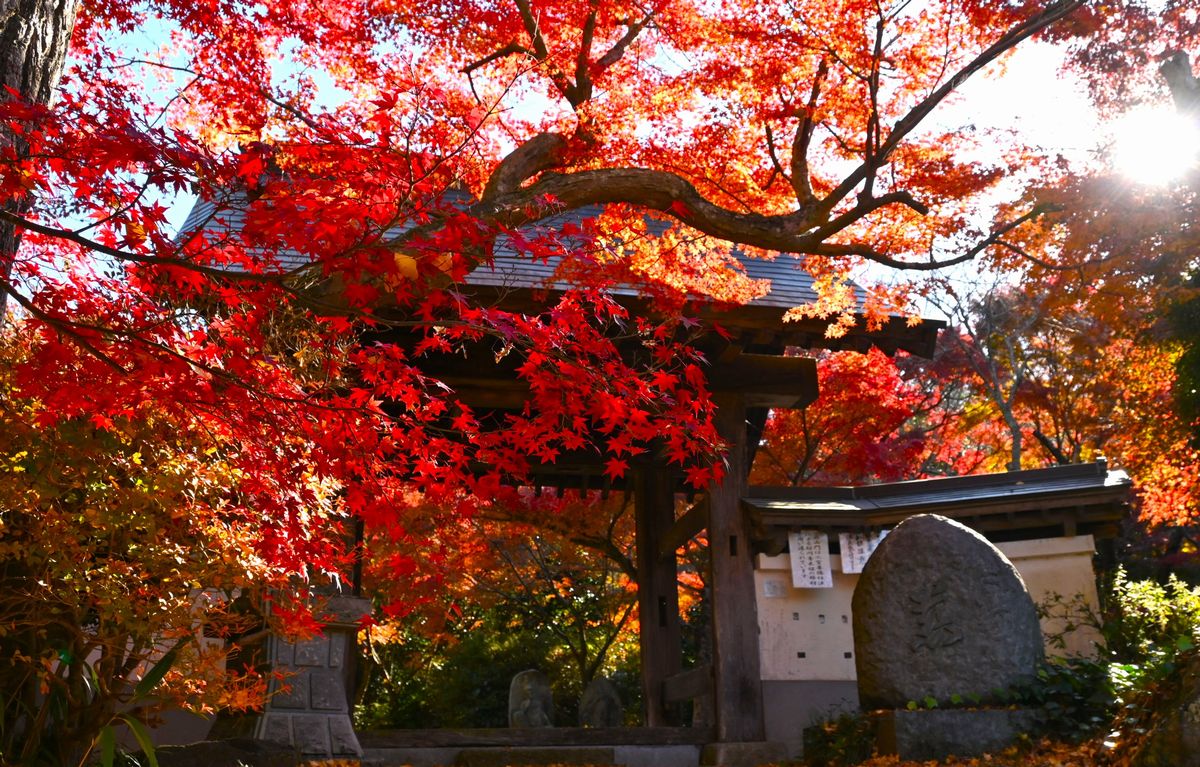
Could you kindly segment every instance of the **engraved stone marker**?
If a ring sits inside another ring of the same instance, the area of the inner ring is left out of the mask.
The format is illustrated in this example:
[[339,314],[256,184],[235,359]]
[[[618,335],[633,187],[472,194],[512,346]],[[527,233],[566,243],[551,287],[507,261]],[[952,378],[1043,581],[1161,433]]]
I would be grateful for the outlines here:
[[514,676],[510,685],[508,709],[509,727],[550,727],[553,723],[553,707],[551,690],[549,681],[545,674],[535,669],[530,669],[519,673]]
[[853,627],[859,695],[863,709],[904,708],[909,701],[932,696],[942,702],[955,695],[990,697],[991,691],[1031,680],[1043,655],[1043,642],[1035,607],[1019,574],[1001,552],[979,534],[947,518],[927,514],[908,518],[886,536],[866,564],[852,597]]
[[579,726],[584,727],[621,727],[623,716],[623,707],[618,693],[614,685],[607,678],[597,677],[590,682],[581,697],[579,708]]

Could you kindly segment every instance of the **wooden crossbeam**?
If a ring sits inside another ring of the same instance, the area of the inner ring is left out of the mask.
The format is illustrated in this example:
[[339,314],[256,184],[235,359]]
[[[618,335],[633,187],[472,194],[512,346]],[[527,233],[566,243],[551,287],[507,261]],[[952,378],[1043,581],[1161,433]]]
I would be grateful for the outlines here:
[[678,518],[670,528],[662,537],[658,554],[662,558],[673,557],[676,551],[708,526],[709,507],[707,494],[696,501],[682,516]]
[[686,670],[665,679],[662,684],[663,691],[662,695],[664,700],[671,703],[692,700],[696,698],[711,695],[713,691],[713,667],[706,664]]

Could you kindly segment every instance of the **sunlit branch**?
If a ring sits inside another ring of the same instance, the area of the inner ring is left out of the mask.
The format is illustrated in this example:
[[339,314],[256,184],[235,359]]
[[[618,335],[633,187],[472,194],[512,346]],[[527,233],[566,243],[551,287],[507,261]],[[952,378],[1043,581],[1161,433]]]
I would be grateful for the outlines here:
[[[810,204],[816,199],[811,184],[808,160],[808,154],[815,125],[814,117],[823,82],[828,73],[827,60],[822,56],[815,74],[808,101],[793,140],[791,151],[791,175],[789,180],[799,202],[802,206]],[[774,156],[774,147],[771,143],[772,158],[778,168],[779,162]]]
[[764,129],[768,154],[773,166],[773,171],[771,176],[767,183],[763,188],[769,188],[776,174],[782,177],[791,185],[793,183],[787,171],[785,171],[779,158],[774,145],[774,137],[773,132],[769,124],[765,124]]
[[1021,42],[1031,37],[1072,12],[1083,4],[1083,0],[1057,0],[1040,13],[1019,23],[967,64],[961,68],[940,87],[927,96],[901,118],[874,152],[821,201],[821,205],[827,210],[831,209],[868,178],[891,154],[906,136],[922,123],[939,104],[970,77],[994,61]]
[[89,354],[122,375],[128,373],[127,369],[109,355],[103,352],[88,339],[84,331],[96,330],[83,324],[54,316],[42,310],[18,291],[6,278],[0,277],[0,291],[11,298],[29,313],[70,338]]
[[226,268],[209,266],[178,258],[134,253],[107,246],[73,231],[46,226],[0,209],[0,220],[6,221],[22,229],[75,243],[91,250],[123,261],[183,268],[223,280],[235,279],[241,281],[273,284],[277,285],[287,278],[295,275],[297,271],[270,273],[258,273],[233,271]]
[[575,83],[569,98],[573,106],[577,106],[591,97],[593,85],[589,73],[590,57],[595,33],[598,14],[598,4],[596,0],[589,2],[590,10],[581,30],[581,38],[579,51],[576,57],[575,70]]
[[1058,206],[1043,205],[1034,208],[1025,214],[1003,225],[968,250],[956,256],[938,261],[931,256],[930,260],[921,262],[906,261],[893,258],[864,245],[831,243],[819,245],[814,251],[808,251],[819,255],[836,256],[856,256],[868,259],[885,266],[912,271],[931,271],[971,261],[987,249],[994,246],[1003,246],[1002,237],[1023,225],[1049,213],[1061,210]]
[[462,73],[469,75],[480,68],[490,63],[511,55],[522,54],[530,56],[534,55],[533,51],[521,45],[517,41],[513,41],[500,49],[486,56],[471,63],[459,70]]

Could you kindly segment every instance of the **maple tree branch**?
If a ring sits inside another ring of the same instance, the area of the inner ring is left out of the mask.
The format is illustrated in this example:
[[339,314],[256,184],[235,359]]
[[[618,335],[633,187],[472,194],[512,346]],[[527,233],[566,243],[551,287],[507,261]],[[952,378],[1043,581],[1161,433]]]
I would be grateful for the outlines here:
[[530,4],[528,0],[514,0],[522,20],[524,27],[533,47],[534,56],[540,60],[546,59],[548,55],[548,50],[538,24],[537,20],[533,14]]
[[589,72],[590,62],[590,54],[594,39],[598,14],[598,0],[591,0],[589,4],[589,12],[582,28],[580,47],[576,60],[575,71],[575,85],[568,99],[573,107],[577,107],[591,97],[593,85]]
[[462,73],[470,75],[478,69],[492,62],[511,55],[520,54],[524,54],[530,56],[535,56],[533,51],[514,40],[498,50],[458,70]]
[[[560,134],[544,133],[536,135],[504,158],[488,183],[481,199],[470,211],[477,217],[516,227],[544,218],[553,211],[614,203],[626,203],[661,211],[706,234],[736,243],[796,254],[857,255],[894,268],[929,270],[966,262],[993,245],[1004,245],[1003,235],[1049,210],[1039,207],[996,231],[962,255],[941,261],[913,262],[898,260],[864,245],[827,243],[823,241],[886,206],[900,203],[925,216],[929,208],[904,190],[875,196],[870,190],[876,173],[899,144],[947,95],[973,74],[1021,42],[1077,8],[1083,0],[1059,0],[1037,14],[1016,25],[905,114],[884,139],[877,117],[868,128],[866,159],[826,196],[818,199],[812,194],[807,165],[807,152],[816,123],[813,115],[827,69],[823,60],[813,84],[805,114],[793,140],[790,179],[800,204],[792,213],[773,215],[733,211],[707,200],[690,181],[670,171],[641,168],[609,168],[560,174],[547,172],[563,163],[568,140]],[[541,37],[527,0],[515,0],[536,43]],[[834,207],[861,183],[858,204],[830,219]],[[773,137],[768,128],[768,140],[776,170],[782,173],[782,165],[773,154]],[[415,228],[393,245],[418,237],[422,231]],[[876,32],[876,51],[883,45],[880,31]],[[875,68],[867,78],[869,85],[878,74]]]
[[989,247],[1002,245],[1004,236],[1022,225],[1061,208],[1053,205],[1039,205],[1017,218],[996,229],[988,236],[963,253],[951,258],[940,260],[931,259],[923,262],[914,262],[895,259],[864,245],[852,244],[825,243],[818,245],[816,249],[808,252],[818,255],[837,256],[859,256],[889,267],[911,271],[931,271],[971,261]]
[[653,18],[653,11],[646,14],[642,19],[636,22],[626,22],[627,31],[594,65],[597,70],[603,70],[614,64],[621,59],[629,45],[633,42]]
[[866,170],[860,198],[870,199],[873,195],[874,183],[877,171],[885,158],[880,153],[880,134],[882,129],[880,124],[879,107],[880,72],[883,53],[884,20],[881,15],[876,24],[874,45],[868,79],[869,109],[864,146],[864,159],[863,166]]
[[[554,166],[566,146],[566,139],[557,134],[539,134],[503,160],[480,201],[469,209],[473,216],[516,228],[560,211],[621,202],[663,212],[701,232],[730,242],[783,252],[832,256],[860,256],[886,266],[909,270],[934,270],[969,261],[991,246],[1010,246],[1002,238],[1020,226],[1062,208],[1052,205],[1040,205],[996,230],[963,254],[949,259],[918,262],[899,260],[861,244],[827,243],[823,241],[883,207],[899,203],[925,216],[930,209],[904,190],[865,199],[833,219],[825,219],[822,203],[804,206],[791,213],[775,215],[733,211],[707,200],[690,181],[668,171],[639,168],[613,168],[579,171],[567,174],[545,173],[531,185],[520,186],[522,181]],[[426,227],[411,230],[391,244],[396,247],[425,233]]]
[[775,173],[781,176],[790,184],[794,186],[788,172],[784,169],[775,149],[774,142],[774,134],[769,124],[765,124],[764,128],[769,158],[773,166],[773,173],[771,178],[763,188],[769,188],[774,178]]
[[[808,161],[808,154],[814,129],[816,124],[813,118],[824,80],[829,71],[826,59],[822,57],[818,65],[803,116],[794,136],[791,151],[791,174],[789,180],[800,205],[807,205],[816,200],[812,189]],[[779,162],[774,156],[774,148],[772,143],[771,148],[773,160],[778,168]]]
[[19,305],[31,314],[74,340],[80,347],[100,361],[122,375],[129,372],[123,365],[97,347],[86,337],[85,330],[93,330],[90,326],[54,316],[42,310],[24,296],[4,277],[0,277],[0,291],[12,298]]
[[319,134],[324,134],[328,135],[328,132],[314,120],[301,110],[292,105],[277,98],[264,88],[259,91],[264,99],[297,118],[313,131]]
[[839,232],[877,210],[893,204],[902,204],[922,215],[928,214],[930,208],[917,200],[909,193],[905,191],[898,191],[888,193],[878,197],[863,197],[856,206],[829,221],[810,233],[809,237],[819,242],[830,236]]
[[559,164],[563,157],[568,144],[566,138],[556,133],[539,133],[515,149],[501,161],[489,179],[481,198],[485,202],[516,191],[526,180]]
[[1070,462],[1067,457],[1058,446],[1057,446],[1042,432],[1040,428],[1035,428],[1032,433],[1036,440],[1047,450],[1058,465],[1066,465]]
[[[1110,258],[1099,258],[1088,261],[1079,261],[1072,263],[1055,264],[1045,260],[1010,242],[1003,240],[998,240],[995,244],[1034,264],[1039,267],[1054,272],[1062,272],[1082,270],[1086,266],[1099,266],[1110,260]],[[1065,210],[1065,206],[1055,206],[1053,210],[1058,211]]]
[[573,543],[593,550],[603,555],[613,562],[621,571],[625,575],[632,580],[637,581],[637,568],[629,557],[609,538],[603,538],[591,536],[570,536],[569,540]]
[[529,0],[513,0],[517,7],[527,34],[530,39],[535,59],[547,65],[549,78],[559,91],[573,106],[578,106],[572,101],[574,86],[555,64],[549,60],[549,51],[537,19],[533,13]]
[[20,228],[40,234],[72,242],[94,251],[122,261],[177,267],[183,268],[222,280],[233,279],[249,282],[280,284],[287,278],[296,274],[298,270],[265,274],[235,271],[225,268],[208,266],[179,258],[134,253],[107,246],[73,231],[46,226],[14,214],[6,210],[0,209],[0,219]]
[[941,86],[924,98],[901,118],[874,152],[821,201],[824,209],[831,209],[868,178],[890,155],[905,137],[910,133],[947,97],[970,77],[1000,57],[1019,43],[1038,33],[1083,5],[1083,0],[1056,0],[1039,13],[1017,24],[990,46],[961,68]]

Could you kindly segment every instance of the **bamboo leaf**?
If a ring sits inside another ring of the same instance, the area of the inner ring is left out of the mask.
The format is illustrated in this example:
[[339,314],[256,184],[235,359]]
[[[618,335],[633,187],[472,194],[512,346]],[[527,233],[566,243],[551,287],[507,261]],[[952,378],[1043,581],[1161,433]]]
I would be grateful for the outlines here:
[[159,684],[176,661],[180,649],[187,640],[183,639],[170,649],[142,678],[135,687],[134,692],[135,699],[144,698]]
[[113,725],[109,724],[101,729],[98,737],[98,741],[100,748],[100,763],[101,767],[113,767],[115,752],[115,737]]
[[150,767],[159,767],[153,743],[148,730],[143,723],[131,715],[127,714],[121,714],[120,718],[127,724],[145,755]]

